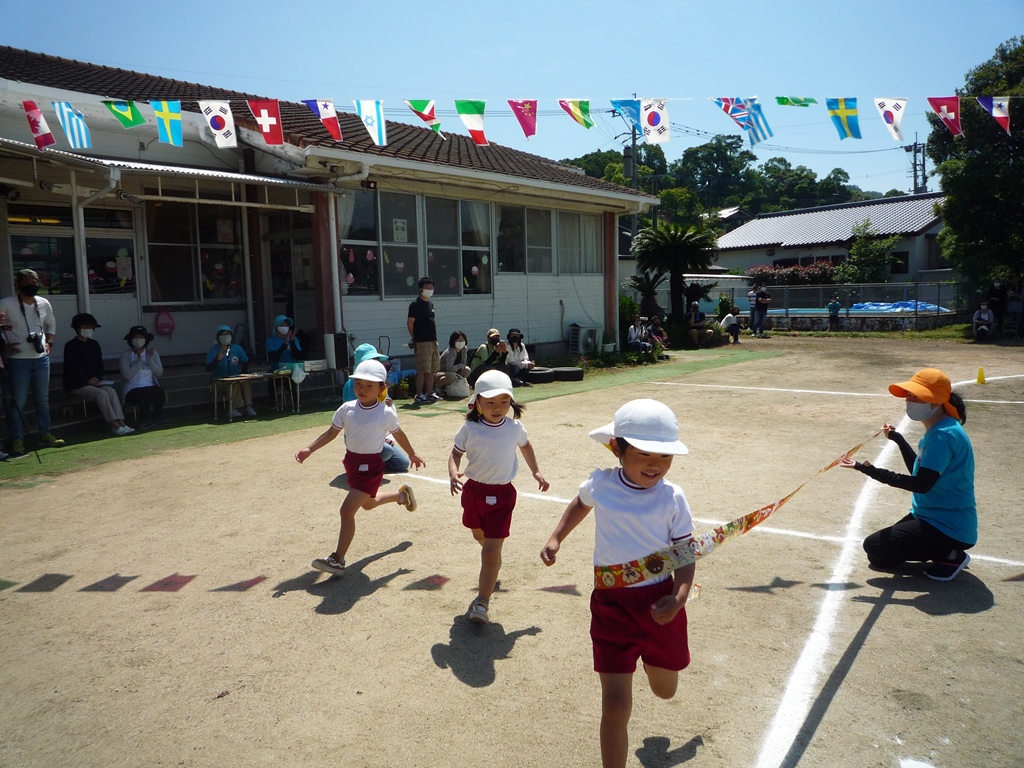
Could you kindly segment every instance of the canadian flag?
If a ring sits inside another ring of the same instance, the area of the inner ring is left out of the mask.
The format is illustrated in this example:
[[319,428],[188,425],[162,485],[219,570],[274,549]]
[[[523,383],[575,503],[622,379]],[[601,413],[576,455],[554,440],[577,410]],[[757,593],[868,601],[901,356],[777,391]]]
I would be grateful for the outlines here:
[[961,126],[959,96],[951,96],[949,97],[928,97],[927,100],[930,105],[943,123],[955,137],[963,133]]
[[28,122],[38,149],[42,150],[49,146],[55,144],[55,140],[51,132],[41,111],[34,101],[25,101],[23,104]]
[[279,105],[278,100],[246,100],[265,140],[268,145],[280,145],[284,144]]

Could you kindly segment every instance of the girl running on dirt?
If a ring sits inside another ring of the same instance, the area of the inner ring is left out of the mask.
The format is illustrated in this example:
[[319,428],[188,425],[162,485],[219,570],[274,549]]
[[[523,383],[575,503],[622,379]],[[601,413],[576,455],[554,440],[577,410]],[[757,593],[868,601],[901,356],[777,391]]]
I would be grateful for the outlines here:
[[[518,419],[526,408],[514,401],[512,381],[507,374],[496,370],[487,370],[476,380],[466,420],[455,436],[453,449],[448,462],[451,495],[462,492],[463,525],[471,530],[474,537],[481,547],[481,564],[478,595],[469,606],[469,619],[475,623],[486,624],[489,620],[489,601],[494,590],[501,564],[501,553],[504,541],[509,535],[512,514],[518,493],[512,484],[518,469],[516,449],[520,450],[542,492],[548,490],[549,485],[539,470],[533,448],[522,423]],[[459,472],[463,455],[467,458],[465,473]],[[515,418],[506,418],[511,409]]]

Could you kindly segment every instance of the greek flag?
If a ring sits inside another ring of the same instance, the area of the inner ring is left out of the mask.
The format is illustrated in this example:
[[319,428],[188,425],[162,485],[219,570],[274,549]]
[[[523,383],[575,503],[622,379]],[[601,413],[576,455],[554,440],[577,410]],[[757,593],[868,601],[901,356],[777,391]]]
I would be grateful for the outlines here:
[[749,120],[747,128],[747,133],[751,146],[755,146],[756,144],[773,136],[773,133],[764,115],[762,107],[758,102],[756,97],[751,97],[743,100],[749,114]]
[[378,146],[387,146],[386,123],[383,113],[382,101],[376,100],[354,100],[354,104],[359,117],[362,121],[374,143]]
[[85,122],[84,115],[69,102],[59,102],[55,101],[51,103],[58,117],[60,124],[66,135],[73,149],[87,149],[92,147],[90,132]]

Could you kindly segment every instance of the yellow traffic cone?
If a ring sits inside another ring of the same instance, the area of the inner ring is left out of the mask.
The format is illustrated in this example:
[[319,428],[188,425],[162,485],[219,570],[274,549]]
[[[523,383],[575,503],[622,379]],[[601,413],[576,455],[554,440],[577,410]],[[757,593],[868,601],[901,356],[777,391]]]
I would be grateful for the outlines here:
[[979,367],[977,378],[977,384],[987,384],[983,368]]

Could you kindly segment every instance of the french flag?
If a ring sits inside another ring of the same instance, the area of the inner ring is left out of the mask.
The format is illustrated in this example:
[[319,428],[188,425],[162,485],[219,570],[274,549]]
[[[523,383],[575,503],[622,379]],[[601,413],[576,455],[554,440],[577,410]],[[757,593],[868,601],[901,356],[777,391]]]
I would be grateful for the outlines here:
[[329,98],[322,100],[305,100],[303,101],[321,121],[324,126],[331,136],[337,141],[342,141],[342,135],[334,104]]

